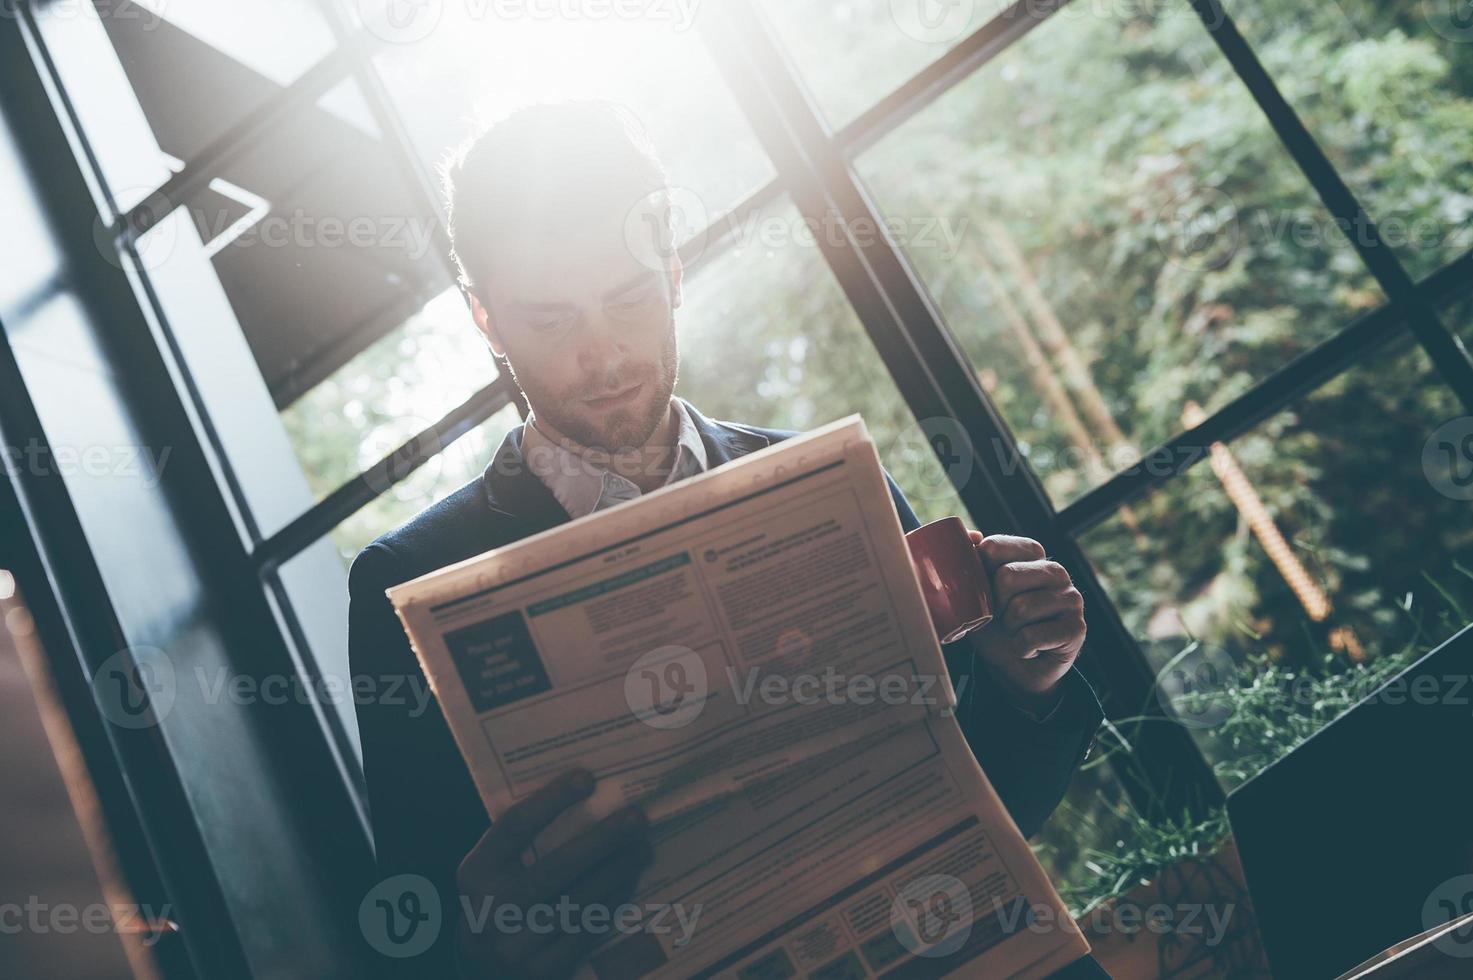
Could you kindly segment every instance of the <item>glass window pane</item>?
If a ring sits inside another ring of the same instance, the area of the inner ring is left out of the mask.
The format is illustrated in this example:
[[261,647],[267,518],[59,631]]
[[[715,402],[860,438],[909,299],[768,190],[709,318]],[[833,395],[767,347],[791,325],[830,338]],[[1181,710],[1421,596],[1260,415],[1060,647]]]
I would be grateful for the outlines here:
[[1086,5],[1064,9],[856,161],[888,219],[890,235],[905,251],[944,311],[950,327],[1054,500],[1065,505],[1182,428],[1182,410],[1192,400],[1210,412],[1383,299],[1197,18],[1186,5],[1152,6],[1109,18]]
[[[1373,353],[1371,363],[1346,373],[1228,446],[1204,447],[1209,456],[1186,474],[1083,537],[1082,543],[1117,607],[1158,671],[1168,667],[1161,690],[1190,710],[1181,716],[1229,785],[1245,778],[1290,747],[1283,739],[1305,735],[1372,688],[1357,664],[1386,669],[1432,647],[1473,618],[1473,480],[1469,480],[1473,459],[1455,457],[1473,424],[1419,349],[1402,342],[1396,351]],[[1298,675],[1324,679],[1318,687],[1290,688],[1289,680]],[[1182,678],[1200,688],[1196,696],[1175,687]]]
[[843,126],[942,55],[1009,5],[1005,0],[843,0],[760,0],[771,26],[791,56],[833,127]]
[[1459,334],[1466,346],[1473,347],[1473,297],[1449,303],[1443,313],[1443,322],[1451,330]]
[[[259,372],[258,412],[280,412],[285,441],[306,475],[310,498],[272,506],[248,494],[265,535],[424,429],[498,378],[498,367],[455,288],[432,202],[422,187],[405,182],[355,83],[345,83],[273,127],[270,138],[219,164],[218,174],[185,208],[192,228],[154,229],[140,252],[174,330],[197,334],[186,355],[206,399],[253,367]],[[238,397],[214,410],[237,417],[247,410]],[[236,466],[258,470],[265,464],[244,451]],[[259,417],[246,432],[260,433]]]
[[478,477],[491,462],[507,433],[521,422],[515,403],[508,404],[485,422],[449,445],[434,458],[342,523],[330,535],[346,568],[361,550],[380,535],[398,527],[423,510]]
[[862,413],[882,459],[923,521],[967,513],[927,441],[936,433],[917,424],[795,208],[784,199],[741,227],[729,249],[711,255],[687,276],[683,306],[676,316],[682,360],[678,391],[708,416],[762,426],[805,430],[852,413]]
[[1099,761],[1097,754],[1094,761],[1077,771],[1059,808],[1030,843],[1069,910],[1077,916],[1086,905],[1113,886],[1114,881],[1103,881],[1091,867],[1094,852],[1115,850],[1117,844],[1138,822],[1131,819],[1134,812],[1122,785],[1107,762]]
[[1239,0],[1229,6],[1231,16],[1379,226],[1383,238],[1419,278],[1473,247],[1473,45],[1473,28],[1466,3],[1425,0],[1338,0],[1322,3],[1290,3],[1283,0]]
[[[640,117],[661,154],[673,184],[693,196],[682,204],[713,216],[734,206],[771,178],[773,170],[690,25],[648,13],[641,19],[563,19],[548,17],[477,17],[475,5],[449,4],[423,37],[417,31],[388,46],[374,61],[420,157],[431,171],[478,126],[487,125],[525,103],[580,98],[602,98],[624,103]],[[706,223],[693,213],[688,219],[696,231]]]
[[319,691],[328,705],[335,709],[361,763],[347,645],[348,592],[347,570],[358,553],[376,537],[402,524],[422,510],[478,477],[491,461],[507,432],[520,421],[514,405],[508,405],[476,428],[444,448],[441,453],[338,526],[329,534],[283,564],[278,573],[297,624],[314,660],[326,681]]
[[34,3],[41,32],[88,136],[121,205],[127,208],[240,120],[296,80],[333,48],[333,37],[316,0],[263,0],[244,5],[196,0],[121,1],[97,3]]
[[315,496],[319,500],[385,457],[436,422],[494,379],[498,371],[485,342],[468,317],[464,300],[457,290],[448,290],[282,411],[281,418]]

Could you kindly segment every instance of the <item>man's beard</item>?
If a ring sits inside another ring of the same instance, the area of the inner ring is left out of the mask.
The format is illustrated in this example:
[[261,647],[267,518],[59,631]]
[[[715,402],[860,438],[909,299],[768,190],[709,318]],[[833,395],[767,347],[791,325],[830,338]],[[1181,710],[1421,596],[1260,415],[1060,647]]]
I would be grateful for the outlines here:
[[[651,438],[667,415],[678,372],[678,350],[673,319],[657,363],[645,363],[599,379],[585,379],[584,383],[567,392],[555,393],[529,378],[514,377],[538,420],[544,421],[564,436],[584,447],[613,454],[641,447]],[[638,402],[600,415],[582,401],[592,392],[619,392],[637,384],[644,385]]]

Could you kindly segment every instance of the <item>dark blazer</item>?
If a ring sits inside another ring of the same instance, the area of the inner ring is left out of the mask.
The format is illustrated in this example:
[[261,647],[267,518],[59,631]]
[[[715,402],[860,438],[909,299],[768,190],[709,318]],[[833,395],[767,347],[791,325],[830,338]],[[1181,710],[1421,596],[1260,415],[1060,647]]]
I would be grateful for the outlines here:
[[[508,435],[483,475],[367,547],[353,563],[350,574],[349,646],[352,675],[380,679],[411,678],[420,683],[420,669],[384,590],[424,574],[566,522],[570,517],[521,457],[521,426]],[[437,703],[416,717],[414,697],[386,698],[360,703],[357,709],[379,876],[416,872],[436,883],[450,908],[456,908],[454,878],[459,862],[489,826],[489,820]],[[948,648],[948,664],[962,701],[958,718],[976,756],[1024,835],[1034,835],[1061,799],[1101,719],[1099,703],[1077,670],[1070,673],[1059,708],[1041,722],[1021,711],[975,661],[964,641]],[[796,433],[708,420],[686,403],[713,468]],[[908,532],[920,523],[893,479],[889,485],[902,525]]]

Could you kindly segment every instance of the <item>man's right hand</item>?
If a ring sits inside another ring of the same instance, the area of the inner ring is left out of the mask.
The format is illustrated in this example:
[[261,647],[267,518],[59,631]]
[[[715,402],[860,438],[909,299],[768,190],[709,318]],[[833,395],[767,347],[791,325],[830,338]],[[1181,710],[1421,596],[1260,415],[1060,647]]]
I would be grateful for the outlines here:
[[[461,972],[468,977],[570,978],[592,949],[608,938],[607,933],[565,932],[559,907],[572,907],[575,927],[586,907],[601,906],[609,911],[600,920],[610,922],[617,907],[630,900],[639,876],[653,858],[646,818],[636,807],[619,811],[530,864],[522,862],[535,837],[559,815],[592,793],[595,779],[585,771],[571,769],[506,811],[463,860],[456,879],[471,914],[458,916]],[[516,923],[515,930],[498,929],[497,910],[509,905],[519,907],[519,914],[502,920]],[[529,917],[528,912],[538,905],[551,907]]]

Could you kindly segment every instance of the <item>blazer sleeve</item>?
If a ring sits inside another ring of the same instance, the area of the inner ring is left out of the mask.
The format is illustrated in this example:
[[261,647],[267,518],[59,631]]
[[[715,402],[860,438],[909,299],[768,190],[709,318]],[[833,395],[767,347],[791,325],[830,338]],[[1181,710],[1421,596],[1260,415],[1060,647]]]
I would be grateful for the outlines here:
[[[1085,760],[1103,716],[1098,699],[1076,666],[1064,677],[1062,697],[1047,716],[1035,717],[1021,707],[980,661],[967,638],[943,647],[954,688],[958,691],[960,726],[977,760],[1025,838],[1034,836],[1061,802],[1080,764]],[[921,524],[898,485],[887,475],[888,486],[903,528],[907,533]]]
[[382,962],[386,976],[454,976],[455,911],[460,907],[455,877],[459,862],[489,826],[489,819],[440,709],[429,688],[385,590],[414,576],[395,554],[382,544],[374,544],[358,555],[349,574],[349,651],[352,676],[372,680],[364,687],[372,696],[355,698],[379,882],[400,875],[418,875],[428,880],[440,896],[445,926],[431,951],[403,961]]

